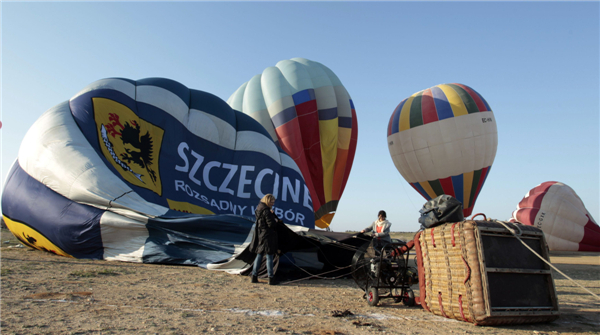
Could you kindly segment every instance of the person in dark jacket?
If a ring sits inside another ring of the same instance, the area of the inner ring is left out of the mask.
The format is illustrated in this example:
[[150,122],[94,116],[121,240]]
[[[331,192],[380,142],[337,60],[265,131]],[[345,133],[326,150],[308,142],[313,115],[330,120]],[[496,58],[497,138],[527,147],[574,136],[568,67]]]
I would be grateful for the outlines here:
[[262,262],[263,256],[266,255],[267,265],[267,270],[269,278],[269,285],[276,285],[279,283],[274,279],[273,264],[273,256],[279,251],[278,236],[276,226],[283,223],[274,213],[272,208],[276,199],[272,194],[266,194],[261,200],[255,211],[256,220],[254,236],[250,246],[249,251],[257,254],[254,262],[251,283],[258,283],[258,271]]

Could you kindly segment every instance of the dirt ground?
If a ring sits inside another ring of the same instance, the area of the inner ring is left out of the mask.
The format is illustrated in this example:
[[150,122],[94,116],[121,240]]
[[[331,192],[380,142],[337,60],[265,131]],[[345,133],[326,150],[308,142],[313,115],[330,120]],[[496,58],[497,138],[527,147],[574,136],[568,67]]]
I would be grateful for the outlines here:
[[[407,307],[383,299],[379,307],[370,307],[362,297],[363,293],[351,279],[315,279],[286,283],[279,286],[270,286],[263,280],[258,284],[250,284],[249,278],[194,267],[158,265],[70,259],[21,246],[8,230],[1,229],[1,318],[0,329],[3,334],[281,334],[449,334],[600,334],[600,301],[556,273],[554,277],[562,316],[552,323],[495,327],[481,327],[436,316],[418,307]],[[553,264],[596,294],[600,296],[600,253],[553,253],[551,257]],[[336,311],[350,311],[349,315],[338,317],[334,316]]]

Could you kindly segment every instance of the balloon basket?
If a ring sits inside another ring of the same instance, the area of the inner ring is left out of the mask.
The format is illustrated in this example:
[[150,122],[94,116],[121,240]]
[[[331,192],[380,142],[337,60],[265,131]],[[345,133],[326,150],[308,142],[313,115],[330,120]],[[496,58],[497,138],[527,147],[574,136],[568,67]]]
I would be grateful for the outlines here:
[[[421,305],[426,310],[436,315],[481,325],[500,325],[551,322],[559,317],[558,301],[550,267],[529,250],[505,228],[501,224],[488,221],[464,221],[456,223],[448,223],[419,232],[414,240],[417,257]],[[534,227],[519,225],[520,239],[548,261],[548,248],[542,231]]]

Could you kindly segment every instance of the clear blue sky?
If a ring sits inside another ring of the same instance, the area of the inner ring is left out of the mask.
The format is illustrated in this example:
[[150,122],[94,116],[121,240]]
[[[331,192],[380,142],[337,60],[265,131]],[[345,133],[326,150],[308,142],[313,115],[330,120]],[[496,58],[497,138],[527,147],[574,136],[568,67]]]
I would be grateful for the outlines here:
[[302,57],[323,63],[335,72],[349,92],[356,106],[359,126],[358,144],[353,169],[331,227],[335,231],[360,230],[374,220],[379,209],[386,209],[393,231],[417,231],[419,211],[425,201],[398,173],[389,155],[386,138],[387,123],[396,105],[411,94],[438,84],[456,82],[468,85],[480,93],[493,108],[498,128],[498,150],[493,166],[473,211],[498,219],[507,219],[528,190],[544,181],[560,181],[572,187],[579,195],[594,218],[599,220],[599,99],[599,4],[592,2],[261,2],[190,2],[174,3],[136,2],[74,3],[2,2],[1,107],[1,175],[3,181],[17,156],[20,144],[27,130],[44,111],[68,99],[89,83],[108,77],[142,78],[163,77],[178,81],[190,88],[207,91],[226,100],[242,83],[281,60]]

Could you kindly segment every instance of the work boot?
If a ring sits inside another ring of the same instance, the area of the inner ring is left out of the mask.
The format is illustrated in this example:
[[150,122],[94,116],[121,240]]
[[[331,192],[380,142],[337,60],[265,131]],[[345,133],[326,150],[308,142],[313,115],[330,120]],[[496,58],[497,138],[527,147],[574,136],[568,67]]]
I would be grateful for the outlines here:
[[251,283],[258,283],[258,281],[257,276],[252,276],[251,279]]
[[277,285],[280,283],[273,277],[269,277],[269,285]]

